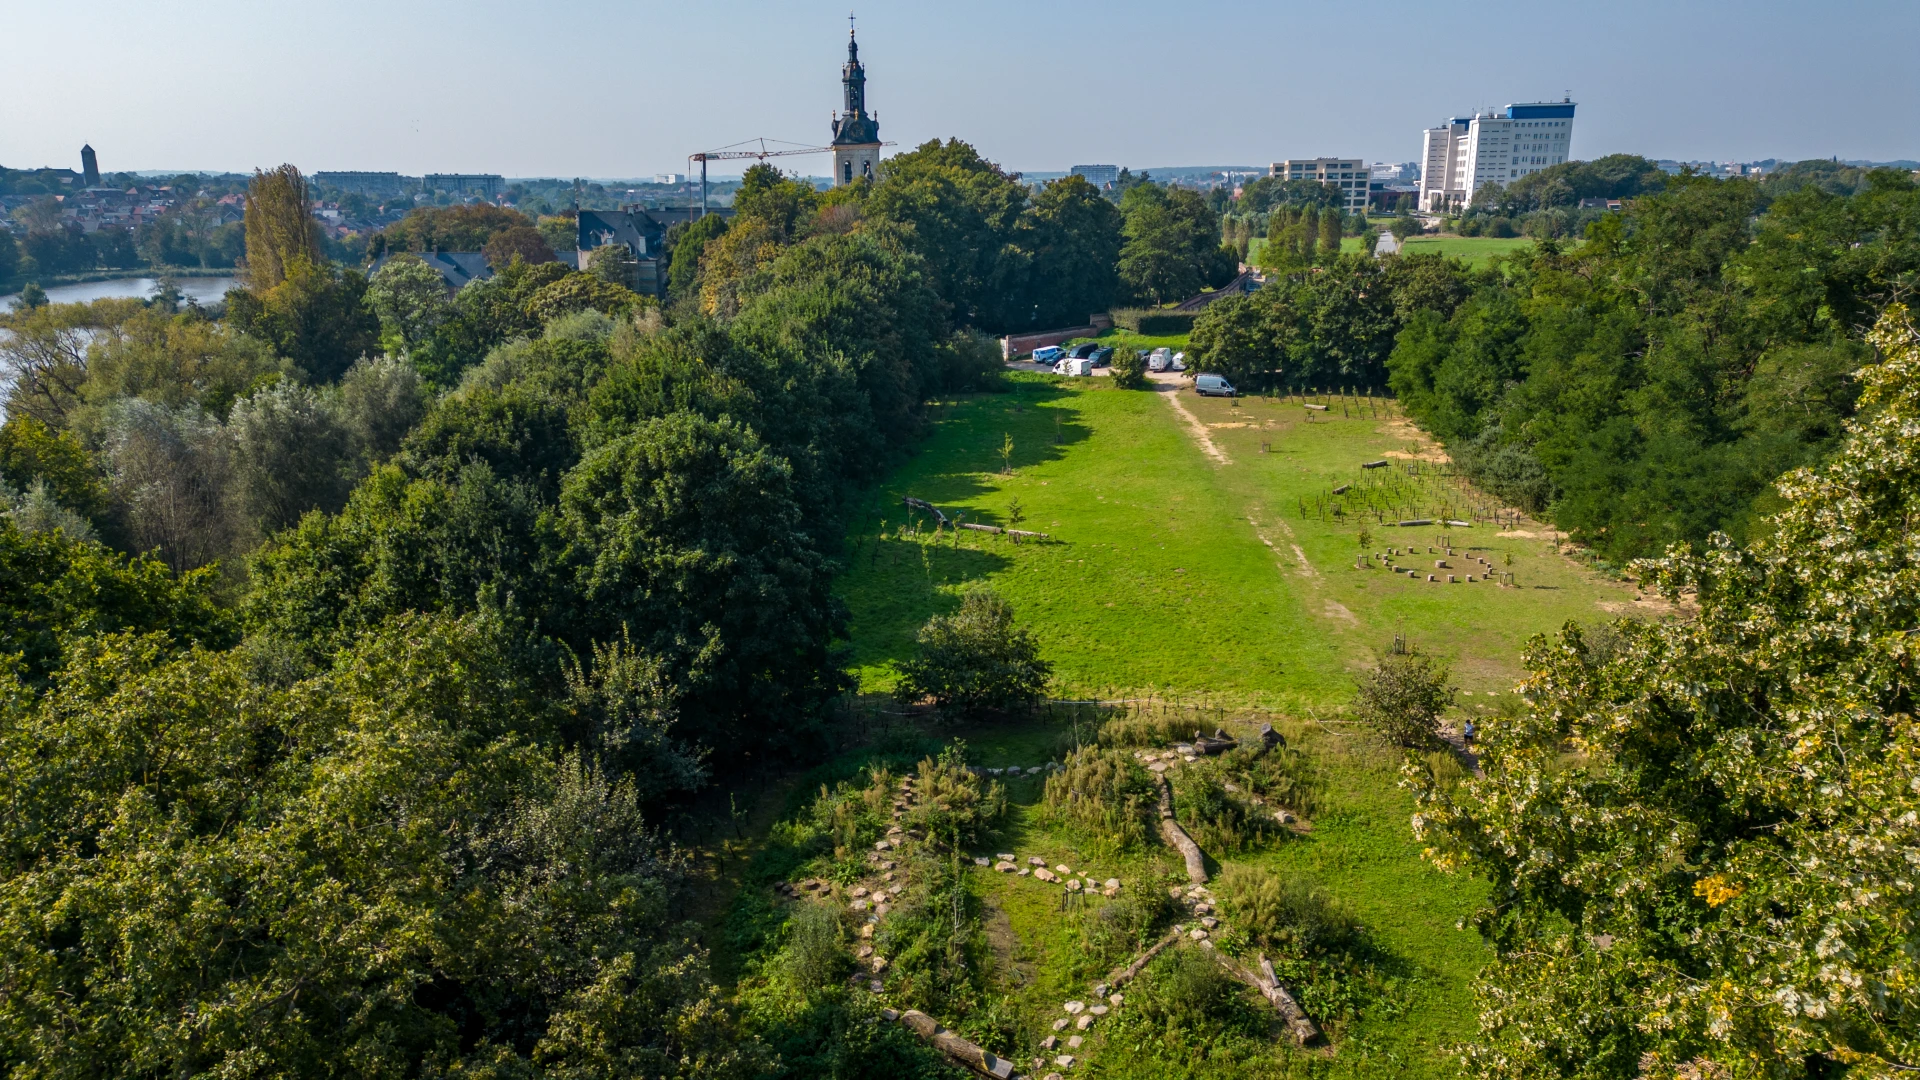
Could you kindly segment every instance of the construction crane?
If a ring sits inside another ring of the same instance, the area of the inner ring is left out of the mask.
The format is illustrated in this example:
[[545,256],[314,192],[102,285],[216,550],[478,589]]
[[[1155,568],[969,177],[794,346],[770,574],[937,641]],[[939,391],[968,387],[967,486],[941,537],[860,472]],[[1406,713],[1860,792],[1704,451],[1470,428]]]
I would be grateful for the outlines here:
[[[806,147],[799,144],[785,143],[788,148],[774,149],[768,147],[769,141],[779,143],[784,141],[761,138],[748,140],[712,151],[690,154],[689,161],[697,161],[700,165],[701,201],[702,218],[706,215],[708,207],[708,187],[707,162],[712,161],[756,159],[763,162],[770,157],[801,156],[832,152],[832,146]],[[759,149],[734,149],[756,142]]]
[[[712,161],[755,159],[763,162],[770,157],[800,156],[833,152],[833,146],[808,147],[783,141],[758,138],[743,141],[717,150],[692,154],[688,160],[700,162],[701,201],[702,217],[708,212],[708,187],[707,162]],[[768,146],[769,142],[782,143],[789,148],[773,149]],[[751,143],[758,143],[758,149],[734,149]],[[888,142],[879,145],[891,146],[896,144]]]

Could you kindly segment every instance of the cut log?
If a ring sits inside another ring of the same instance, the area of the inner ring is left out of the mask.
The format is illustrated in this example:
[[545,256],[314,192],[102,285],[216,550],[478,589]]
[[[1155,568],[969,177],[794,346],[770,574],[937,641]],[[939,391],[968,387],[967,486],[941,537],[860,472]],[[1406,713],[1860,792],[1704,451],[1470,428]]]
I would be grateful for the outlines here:
[[1361,467],[1364,469],[1375,469],[1388,467],[1389,462],[1386,460],[1379,460],[1375,461],[1362,463]]
[[1170,931],[1158,942],[1143,952],[1126,966],[1114,969],[1107,977],[1107,982],[1115,989],[1135,978],[1157,955],[1176,942],[1181,937],[1181,931],[1177,928]]
[[1013,1062],[998,1057],[943,1027],[926,1014],[910,1008],[901,1015],[900,1020],[921,1037],[954,1060],[982,1074],[1004,1080],[1013,1074]]
[[1270,963],[1262,956],[1260,972],[1256,973],[1237,960],[1216,949],[1209,949],[1209,953],[1234,977],[1260,991],[1282,1017],[1298,1045],[1304,1046],[1319,1036],[1318,1029],[1300,1008],[1292,995],[1279,985]]
[[1161,792],[1160,803],[1162,836],[1169,845],[1181,853],[1191,883],[1202,884],[1208,880],[1203,854],[1197,845],[1178,823],[1173,810],[1171,787],[1165,776],[1160,775]]
[[1306,403],[1304,407],[1309,410],[1322,411],[1328,411],[1329,406],[1311,403]]
[[975,523],[961,523],[957,528],[999,534],[1004,531],[1001,527]]

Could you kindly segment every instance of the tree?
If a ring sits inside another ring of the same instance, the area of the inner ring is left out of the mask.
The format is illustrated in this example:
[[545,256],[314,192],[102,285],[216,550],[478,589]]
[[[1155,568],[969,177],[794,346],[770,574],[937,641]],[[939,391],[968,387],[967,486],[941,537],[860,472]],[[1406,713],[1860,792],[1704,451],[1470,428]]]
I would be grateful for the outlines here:
[[1382,657],[1374,670],[1359,681],[1352,708],[1357,718],[1388,742],[1407,749],[1423,750],[1438,744],[1438,722],[1442,713],[1454,702],[1454,689],[1450,686],[1448,665],[1412,649],[1393,651]]
[[427,343],[451,314],[451,305],[446,284],[440,273],[411,252],[389,258],[367,282],[366,302],[380,322],[389,350],[396,353],[406,353]]
[[305,179],[296,167],[287,163],[269,172],[256,171],[248,189],[244,205],[248,288],[256,294],[266,293],[285,282],[301,263],[313,269],[326,265],[319,226],[309,213],[310,199]]
[[230,471],[230,448],[220,422],[191,405],[172,408],[132,397],[117,404],[108,417],[106,457],[114,498],[126,520],[126,533],[137,550],[155,552],[178,573],[206,566],[234,552],[239,534],[226,502]]
[[586,271],[603,282],[630,290],[636,288],[636,279],[639,263],[624,244],[607,244],[593,250],[589,256]]
[[1052,666],[1042,658],[1029,630],[1014,625],[1012,605],[993,591],[981,587],[968,593],[955,614],[932,617],[919,633],[915,656],[901,664],[895,695],[910,705],[929,698],[942,713],[957,716],[975,716],[989,710],[1010,710],[1030,707],[1044,693]]
[[109,506],[104,476],[90,453],[70,432],[53,430],[27,413],[10,417],[0,429],[0,481],[22,491],[39,482],[59,504],[89,519],[103,516]]
[[788,464],[769,452],[751,431],[730,420],[676,413],[641,424],[635,431],[589,453],[566,479],[559,505],[573,555],[581,616],[602,640],[619,631],[630,635],[634,646],[659,659],[680,694],[680,711],[690,733],[721,755],[798,736],[793,724],[841,688],[827,658],[830,641],[844,630],[844,611],[830,590],[829,566],[802,529]]
[[337,512],[351,488],[353,457],[350,431],[337,415],[335,406],[306,387],[288,380],[237,401],[227,424],[232,447],[231,472],[232,494],[241,516],[257,535],[266,535],[288,527],[310,510]]
[[496,272],[505,268],[516,257],[531,265],[555,261],[556,256],[548,241],[538,229],[530,225],[515,225],[496,232],[488,239],[482,249],[488,263]]
[[670,263],[668,271],[668,295],[676,299],[691,293],[697,283],[701,260],[707,244],[723,235],[727,228],[726,220],[718,215],[706,215],[687,225],[670,248]]
[[1205,287],[1223,285],[1236,273],[1237,253],[1222,243],[1219,219],[1198,193],[1183,189],[1167,189],[1155,184],[1141,184],[1128,191],[1121,201],[1125,242],[1120,255],[1119,272],[1123,290],[1139,301],[1156,305],[1188,297]]
[[1014,244],[1028,255],[1026,292],[1031,296],[1033,311],[1027,325],[1066,326],[1080,325],[1089,315],[1106,310],[1113,302],[1119,287],[1118,265],[1122,246],[1121,213],[1083,177],[1073,176],[1048,183],[1019,218]]
[[[440,251],[485,252],[496,239],[510,234],[511,238],[500,240],[506,257],[495,266],[495,270],[509,262],[512,253],[521,253],[528,263],[542,261],[526,256],[522,246],[529,242],[519,230],[535,228],[534,222],[516,210],[484,203],[446,207],[419,207],[371,238],[368,253],[371,258],[390,252],[431,252]],[[547,240],[548,258],[556,245]],[[566,247],[572,248],[570,227]]]
[[20,253],[18,245],[10,233],[0,229],[0,287],[11,287],[15,281],[20,269]]
[[625,316],[651,303],[651,299],[638,295],[626,286],[610,282],[597,275],[577,272],[568,274],[533,293],[525,302],[525,312],[537,324],[544,324],[558,317],[592,309],[612,317]]
[[953,308],[956,322],[992,330],[1031,325],[1032,304],[1024,294],[1023,256],[1010,246],[1027,199],[1027,189],[967,143],[953,138],[944,143],[935,139],[885,161],[880,179],[862,206],[869,223],[904,230],[903,243],[926,262],[932,286]]
[[[1784,508],[1745,545],[1722,535],[1638,565],[1644,585],[1699,604],[1696,616],[1662,623],[1617,622],[1603,634],[1574,628],[1530,642],[1524,710],[1486,726],[1480,754],[1485,774],[1449,792],[1408,773],[1421,792],[1415,827],[1440,865],[1486,877],[1492,892],[1475,921],[1498,951],[1481,980],[1481,1035],[1464,1049],[1471,1069],[1489,1077],[1895,1076],[1920,1057],[1920,1024],[1908,1006],[1917,961],[1908,945],[1920,917],[1910,880],[1911,823],[1920,811],[1920,731],[1912,721],[1910,637],[1917,615],[1914,523],[1920,510],[1920,451],[1910,433],[1920,417],[1920,338],[1905,307],[1891,306],[1872,339],[1883,361],[1863,370],[1864,406],[1830,465],[1788,473],[1777,485]],[[1819,552],[1817,573],[1807,574],[1807,552]]]
[[414,428],[426,411],[428,402],[427,390],[418,372],[410,365],[389,356],[360,360],[345,376],[340,387],[340,417],[351,433],[359,453],[365,460],[375,463],[382,461],[398,450],[406,434]]
[[335,274],[330,265],[296,260],[288,267],[284,279],[263,293],[252,288],[231,290],[226,297],[229,319],[236,328],[269,344],[280,355],[292,360],[310,381],[327,384],[335,381],[360,357],[378,349],[379,320],[366,306],[367,280],[353,269]]

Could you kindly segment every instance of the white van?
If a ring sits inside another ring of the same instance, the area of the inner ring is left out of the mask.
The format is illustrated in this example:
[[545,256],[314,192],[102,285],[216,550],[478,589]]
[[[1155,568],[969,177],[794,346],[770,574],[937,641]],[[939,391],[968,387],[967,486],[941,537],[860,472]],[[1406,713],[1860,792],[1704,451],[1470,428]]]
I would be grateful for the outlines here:
[[1168,370],[1171,365],[1171,350],[1166,347],[1160,347],[1152,350],[1148,360],[1148,370],[1155,372],[1162,372]]
[[1233,386],[1223,378],[1217,375],[1201,374],[1195,379],[1195,392],[1203,396],[1224,396],[1231,397],[1236,396],[1237,392]]
[[1053,372],[1058,375],[1071,376],[1092,376],[1092,358],[1069,358],[1060,359],[1054,366]]
[[1059,359],[1063,355],[1063,350],[1059,345],[1036,348],[1033,352],[1031,358],[1034,363],[1051,363]]
[[1172,371],[1179,372],[1186,370],[1186,365],[1184,359],[1184,352],[1175,352],[1171,358],[1170,368]]

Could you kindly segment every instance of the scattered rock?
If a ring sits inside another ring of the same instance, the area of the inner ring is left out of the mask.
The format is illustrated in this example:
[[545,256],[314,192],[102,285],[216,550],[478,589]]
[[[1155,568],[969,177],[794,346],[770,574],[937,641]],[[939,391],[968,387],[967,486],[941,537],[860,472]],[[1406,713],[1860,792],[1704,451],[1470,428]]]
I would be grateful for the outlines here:
[[889,961],[883,957],[873,957],[872,970],[877,974],[885,971],[889,965]]
[[1168,765],[1162,762],[1155,762],[1148,766],[1149,770],[1159,774],[1163,774],[1168,770]]
[[1053,868],[1056,873],[1063,875],[1070,875],[1072,872],[1068,866],[1064,865],[1057,865]]
[[1105,997],[1108,993],[1110,989],[1109,984],[1104,983],[1096,985],[1093,989],[1093,994],[1097,997]]
[[1018,868],[1015,864],[1009,861],[1002,860],[994,865],[993,869],[997,872],[1006,873],[1015,872]]
[[1073,1035],[1067,1041],[1067,1045],[1069,1049],[1079,1049],[1084,1041],[1083,1037],[1078,1035]]
[[1052,1030],[1057,1031],[1063,1030],[1071,1022],[1066,1017],[1055,1020],[1052,1026]]
[[973,858],[974,865],[984,867],[991,865],[991,860],[983,856]]
[[1094,1016],[1102,1016],[1107,1015],[1110,1010],[1110,1006],[1103,1004],[1097,1004],[1089,1008],[1088,1012]]
[[1110,1005],[1116,1008],[1121,1006],[1124,1001],[1124,995],[1116,993],[1108,997]]
[[869,890],[863,886],[857,886],[851,891],[850,895],[855,898],[860,898],[868,895]]
[[1011,853],[999,853],[996,857],[999,861],[1010,862],[1015,861],[1015,855]]
[[1066,1002],[1063,1007],[1068,1014],[1072,1015],[1081,1013],[1086,1007],[1084,1003],[1076,1000]]
[[1121,886],[1120,880],[1116,878],[1109,878],[1104,883],[1105,887],[1117,891]]
[[1082,882],[1078,879],[1069,879],[1066,884],[1067,890],[1071,892],[1079,892],[1083,887]]
[[1188,936],[1193,940],[1200,941],[1207,939],[1209,933],[1204,929],[1196,928],[1188,932]]
[[900,1015],[899,1011],[891,1008],[884,1008],[880,1011],[883,1018],[889,1021],[897,1021]]
[[1090,1013],[1080,1015],[1075,1022],[1076,1029],[1084,1031],[1092,1025],[1095,1021],[1095,1017]]
[[1034,872],[1027,868],[1021,868],[1017,871],[1019,876],[1027,876]]
[[892,846],[889,841],[886,840],[876,841],[875,848],[876,851],[883,852],[887,850]]
[[884,985],[881,979],[872,979],[869,984],[870,992],[878,994],[883,991]]
[[1045,866],[1044,859],[1037,856],[1031,856],[1027,861],[1030,866],[1037,867],[1041,867]]
[[1074,1055],[1061,1055],[1053,1058],[1053,1064],[1062,1068],[1070,1068],[1073,1064],[1075,1060]]
[[1210,916],[1205,917],[1200,920],[1203,926],[1209,930],[1216,928],[1218,924],[1218,920]]
[[858,912],[865,912],[870,906],[870,902],[866,900],[862,899],[853,901],[849,906],[851,911]]
[[860,946],[856,954],[859,958],[864,959],[872,955],[874,950],[870,944]]
[[1057,1036],[1050,1035],[1041,1041],[1040,1045],[1043,1050],[1052,1051],[1059,1045],[1060,1041]]

